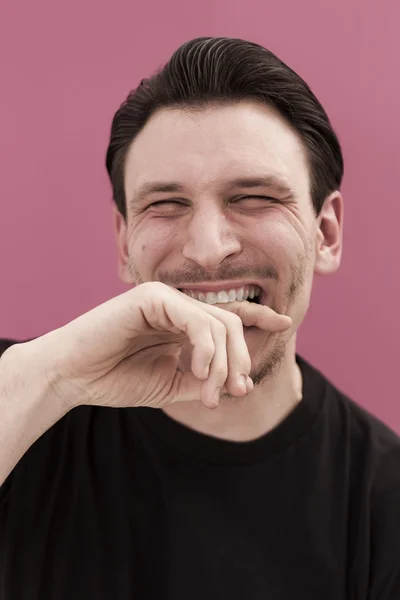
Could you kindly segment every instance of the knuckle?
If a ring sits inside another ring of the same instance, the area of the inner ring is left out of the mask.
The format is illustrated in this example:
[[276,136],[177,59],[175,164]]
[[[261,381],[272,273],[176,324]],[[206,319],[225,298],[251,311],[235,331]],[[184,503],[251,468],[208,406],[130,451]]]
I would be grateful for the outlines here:
[[210,328],[210,324],[212,320],[209,315],[200,309],[196,309],[196,311],[192,313],[195,315],[196,324],[197,323],[201,324],[201,326],[208,329]]
[[160,282],[144,282],[134,287],[131,291],[139,298],[142,303],[145,303],[150,306],[152,305],[161,299],[165,299],[165,295],[168,289],[165,285]]
[[228,324],[234,328],[238,328],[243,329],[243,326],[242,321],[239,315],[235,313],[230,313],[226,316],[228,316]]
[[188,317],[188,325],[191,329],[196,337],[200,340],[205,347],[211,347],[212,343],[212,338],[210,328],[210,321],[207,315],[202,314],[198,315],[197,314],[193,314]]
[[137,285],[135,289],[139,290],[143,292],[149,293],[152,291],[162,291],[165,289],[165,285],[160,282],[152,281],[150,282],[144,282]]
[[226,334],[227,334],[226,330],[226,326],[220,321],[216,319],[214,323],[213,324],[214,329],[217,335],[221,337],[226,338]]
[[201,345],[201,350],[205,355],[207,358],[211,358],[214,355],[215,351],[215,347],[212,341],[207,337],[208,338],[203,338]]
[[228,369],[227,365],[218,365],[215,369],[215,376],[218,381],[222,381],[225,382],[227,378],[228,374]]

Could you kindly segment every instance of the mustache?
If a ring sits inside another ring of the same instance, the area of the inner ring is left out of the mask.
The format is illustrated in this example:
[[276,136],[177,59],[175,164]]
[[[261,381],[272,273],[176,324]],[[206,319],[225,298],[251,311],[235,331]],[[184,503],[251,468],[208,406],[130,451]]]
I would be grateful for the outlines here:
[[237,267],[226,266],[212,273],[208,272],[204,269],[198,268],[194,268],[189,266],[176,268],[171,271],[159,272],[159,281],[173,287],[177,287],[189,283],[195,284],[205,282],[216,282],[224,280],[257,279],[268,279],[278,281],[279,277],[278,271],[274,266],[268,265],[251,267],[247,266]]

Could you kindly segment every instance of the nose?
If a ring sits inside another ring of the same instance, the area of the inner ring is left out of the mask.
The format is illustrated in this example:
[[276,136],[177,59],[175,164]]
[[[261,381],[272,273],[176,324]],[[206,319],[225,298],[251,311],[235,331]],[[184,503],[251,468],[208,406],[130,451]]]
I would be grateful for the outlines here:
[[185,258],[192,260],[208,271],[216,270],[226,258],[233,256],[241,252],[241,245],[239,237],[237,233],[224,214],[222,209],[208,206],[201,211],[196,211],[192,217],[187,232],[186,239],[183,250]]

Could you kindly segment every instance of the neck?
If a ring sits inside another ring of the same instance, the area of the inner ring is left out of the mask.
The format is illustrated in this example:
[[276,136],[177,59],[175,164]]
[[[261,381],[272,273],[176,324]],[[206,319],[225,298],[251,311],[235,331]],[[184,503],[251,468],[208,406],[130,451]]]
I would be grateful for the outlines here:
[[221,399],[219,407],[213,410],[208,409],[200,402],[187,402],[173,404],[163,409],[168,416],[190,428],[206,435],[232,441],[249,441],[257,438],[267,433],[273,429],[288,416],[302,399],[302,376],[295,357],[295,335],[288,343],[285,356],[275,377],[260,384],[249,394],[245,397],[232,399]]

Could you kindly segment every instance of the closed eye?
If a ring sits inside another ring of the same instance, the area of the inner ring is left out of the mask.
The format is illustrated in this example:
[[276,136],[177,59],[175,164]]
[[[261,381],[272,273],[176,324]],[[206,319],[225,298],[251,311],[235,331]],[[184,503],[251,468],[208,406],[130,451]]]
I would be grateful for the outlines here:
[[[257,195],[247,195],[243,196],[237,197],[232,200],[232,202],[237,202],[243,200],[252,199],[256,199],[272,201],[277,201],[277,199],[272,197],[263,196]],[[187,203],[177,199],[166,199],[162,200],[156,201],[150,204],[149,207],[154,206],[160,206],[170,204],[181,204],[183,205]]]
[[156,201],[148,205],[145,210],[148,214],[156,218],[177,218],[182,216],[186,214],[189,206],[188,202],[180,199],[165,199]]
[[251,199],[258,199],[272,201],[277,201],[275,198],[271,197],[262,196],[256,195],[249,195],[245,196],[242,196],[238,197],[233,200],[235,202],[242,200]]
[[149,207],[156,206],[160,206],[170,204],[184,204],[182,201],[170,199],[166,199],[168,200],[162,200],[154,202],[149,205]]

